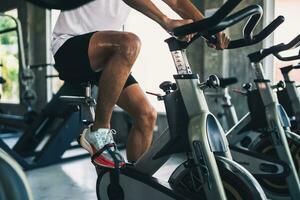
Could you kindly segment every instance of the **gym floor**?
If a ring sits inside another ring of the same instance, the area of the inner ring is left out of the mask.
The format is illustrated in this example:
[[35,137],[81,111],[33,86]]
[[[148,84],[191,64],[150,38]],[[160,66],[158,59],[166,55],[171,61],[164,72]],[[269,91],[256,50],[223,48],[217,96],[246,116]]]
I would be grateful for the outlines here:
[[87,199],[92,200],[97,199],[95,190],[95,186],[97,175],[95,169],[91,163],[89,158],[79,160],[55,165],[47,167],[33,170],[27,172],[27,174],[31,187],[34,199],[41,200],[80,200]]
[[[27,172],[27,174],[31,187],[34,199],[41,200],[96,200],[96,185],[97,175],[94,167],[91,163],[89,158],[86,158],[75,161],[68,162],[38,169],[35,169]],[[175,167],[180,163],[180,157],[173,157],[154,175],[159,178],[166,181]],[[125,157],[125,152],[123,149],[122,153]]]

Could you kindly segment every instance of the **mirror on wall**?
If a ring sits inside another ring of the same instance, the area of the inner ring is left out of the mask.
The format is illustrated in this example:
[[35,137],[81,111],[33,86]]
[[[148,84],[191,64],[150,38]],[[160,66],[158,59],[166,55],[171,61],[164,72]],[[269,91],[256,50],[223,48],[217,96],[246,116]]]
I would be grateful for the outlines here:
[[0,76],[3,82],[0,86],[0,92],[1,96],[0,103],[5,103],[16,104],[20,103],[20,99],[19,73],[20,65],[19,58],[19,54],[18,31],[18,27],[16,19],[17,17],[17,9],[15,9],[4,13],[0,13]]

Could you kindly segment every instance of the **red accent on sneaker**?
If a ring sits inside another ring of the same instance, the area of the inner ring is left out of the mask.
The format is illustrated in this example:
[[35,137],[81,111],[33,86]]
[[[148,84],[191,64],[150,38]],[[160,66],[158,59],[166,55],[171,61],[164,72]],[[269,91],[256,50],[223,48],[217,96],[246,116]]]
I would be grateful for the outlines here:
[[[102,155],[99,156],[93,160],[94,163],[100,166],[110,168],[115,168],[115,164],[114,162],[107,159]],[[119,167],[123,167],[125,166],[125,162],[120,162],[119,165]],[[91,145],[93,150],[93,154],[95,154],[97,151],[93,145]]]

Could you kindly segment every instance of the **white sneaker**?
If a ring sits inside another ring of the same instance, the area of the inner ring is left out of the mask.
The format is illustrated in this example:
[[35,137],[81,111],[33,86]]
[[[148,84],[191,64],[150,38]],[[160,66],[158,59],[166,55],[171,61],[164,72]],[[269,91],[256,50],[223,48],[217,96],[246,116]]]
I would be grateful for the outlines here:
[[84,148],[91,154],[92,158],[92,162],[96,165],[109,168],[114,168],[117,166],[122,167],[126,164],[123,158],[117,149],[116,145],[113,139],[113,134],[116,134],[116,131],[113,129],[109,129],[101,128],[96,131],[91,132],[89,127],[83,130],[83,131],[80,138],[80,143],[83,148]]

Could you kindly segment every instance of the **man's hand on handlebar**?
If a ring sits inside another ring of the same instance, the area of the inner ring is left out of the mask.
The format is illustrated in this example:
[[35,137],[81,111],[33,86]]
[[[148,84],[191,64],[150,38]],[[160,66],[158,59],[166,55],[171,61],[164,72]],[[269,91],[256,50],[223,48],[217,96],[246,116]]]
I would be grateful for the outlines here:
[[219,50],[223,50],[227,48],[230,42],[230,38],[223,32],[218,33],[216,34],[217,38],[217,42],[218,40],[217,44],[214,44],[207,42],[207,45],[212,48]]
[[[192,23],[194,21],[191,19],[184,19],[178,20],[170,19],[168,18],[165,22],[164,28],[167,32],[171,34],[173,33],[173,29],[175,28],[183,25]],[[177,38],[180,40],[188,42],[192,39],[195,34],[191,34],[181,37]]]

